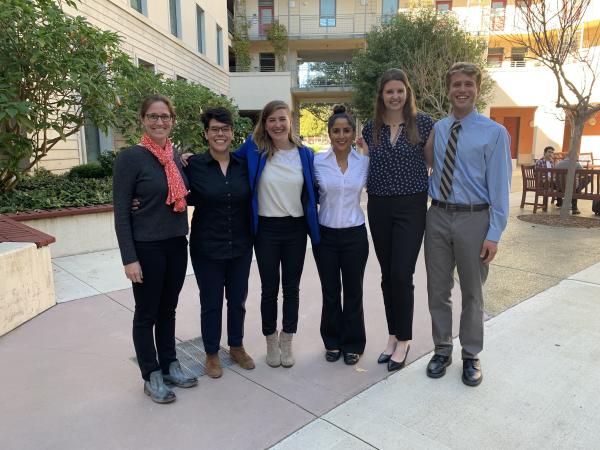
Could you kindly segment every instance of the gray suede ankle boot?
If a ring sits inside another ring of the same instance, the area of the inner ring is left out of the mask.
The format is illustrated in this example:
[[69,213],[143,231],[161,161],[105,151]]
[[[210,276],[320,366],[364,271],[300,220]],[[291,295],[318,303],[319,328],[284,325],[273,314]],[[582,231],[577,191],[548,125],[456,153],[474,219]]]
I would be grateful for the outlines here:
[[150,396],[153,401],[157,403],[169,403],[175,401],[176,399],[175,393],[165,385],[161,371],[157,370],[150,374],[150,379],[144,383],[144,391],[146,395]]
[[292,350],[292,345],[293,333],[288,333],[281,331],[279,338],[279,343],[281,351],[281,362],[282,366],[288,368],[292,367],[295,363],[295,361]]
[[276,330],[273,334],[266,336],[267,350],[266,361],[269,366],[273,367],[277,367],[281,365],[281,353],[278,340],[278,334]]

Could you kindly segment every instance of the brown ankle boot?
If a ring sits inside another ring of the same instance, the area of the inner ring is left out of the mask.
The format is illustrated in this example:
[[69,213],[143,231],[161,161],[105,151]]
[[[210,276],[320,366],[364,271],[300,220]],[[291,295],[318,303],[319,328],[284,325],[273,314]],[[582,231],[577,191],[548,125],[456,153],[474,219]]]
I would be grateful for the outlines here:
[[255,364],[253,360],[246,352],[243,346],[237,347],[230,347],[229,353],[233,361],[237,363],[241,367],[246,370],[250,370],[255,368]]
[[222,376],[222,370],[218,353],[213,354],[206,354],[206,362],[205,366],[207,375],[212,378],[218,378]]

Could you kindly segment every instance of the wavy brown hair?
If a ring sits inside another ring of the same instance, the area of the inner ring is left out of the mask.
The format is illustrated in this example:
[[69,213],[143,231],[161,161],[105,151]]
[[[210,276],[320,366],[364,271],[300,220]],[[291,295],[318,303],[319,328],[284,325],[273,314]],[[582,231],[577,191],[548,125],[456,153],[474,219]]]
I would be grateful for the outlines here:
[[294,133],[290,108],[284,101],[278,100],[273,100],[265,105],[260,114],[259,119],[253,131],[253,139],[261,153],[266,153],[267,157],[271,157],[277,150],[273,142],[266,129],[266,121],[269,116],[279,109],[285,109],[290,120],[290,129],[288,135],[288,140],[300,148],[302,146],[302,142],[298,136]]
[[405,72],[399,69],[392,68],[385,71],[380,77],[378,87],[374,110],[373,129],[373,139],[375,145],[379,145],[381,130],[384,123],[383,119],[386,110],[383,99],[383,91],[386,84],[390,81],[401,81],[405,86],[407,95],[405,104],[403,110],[405,129],[409,143],[416,146],[421,140],[418,129],[416,120],[417,110],[414,92]]

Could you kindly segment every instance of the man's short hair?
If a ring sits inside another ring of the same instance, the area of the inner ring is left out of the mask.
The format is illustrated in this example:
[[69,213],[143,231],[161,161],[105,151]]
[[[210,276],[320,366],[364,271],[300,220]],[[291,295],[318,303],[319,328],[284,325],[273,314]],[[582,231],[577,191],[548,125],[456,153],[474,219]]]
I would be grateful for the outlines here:
[[480,90],[482,77],[482,73],[480,68],[476,64],[465,62],[457,62],[451,66],[451,67],[446,73],[445,79],[447,92],[449,90],[452,76],[457,73],[462,73],[466,75],[471,76],[475,78],[476,84],[478,91]]
[[552,146],[546,146],[543,151],[544,155],[545,154],[549,151],[551,151],[549,150],[555,151],[555,148]]

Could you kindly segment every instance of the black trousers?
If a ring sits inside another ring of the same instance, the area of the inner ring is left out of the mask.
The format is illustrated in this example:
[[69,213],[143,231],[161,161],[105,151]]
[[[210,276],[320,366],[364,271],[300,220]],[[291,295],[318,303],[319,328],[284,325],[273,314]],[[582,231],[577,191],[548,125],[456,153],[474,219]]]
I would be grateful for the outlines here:
[[201,328],[203,343],[207,354],[215,354],[219,351],[222,325],[223,296],[227,297],[227,323],[228,345],[234,347],[242,346],[244,333],[245,305],[248,292],[248,280],[252,256],[251,249],[239,257],[230,259],[211,259],[201,255],[191,249],[191,259],[200,293],[201,317]]
[[340,350],[345,353],[353,353],[362,354],[365,348],[366,340],[363,307],[363,283],[365,268],[369,251],[369,246],[365,224],[356,227],[337,229],[320,226],[321,240],[318,246],[312,248],[321,282],[323,301],[320,331],[326,349],[333,350]]
[[307,239],[307,227],[304,217],[261,217],[259,219],[259,226],[254,246],[261,280],[261,303],[262,331],[265,336],[272,335],[277,329],[278,298],[280,278],[283,292],[282,325],[282,330],[287,333],[295,333],[297,329],[299,302],[299,286],[305,258]]
[[163,373],[168,373],[169,364],[176,360],[175,339],[175,317],[179,294],[183,286],[187,265],[187,238],[183,236],[160,241],[146,242],[135,241],[136,251],[143,275],[143,283],[132,283],[135,302],[135,310],[133,320],[133,340],[139,366],[144,379],[148,381],[151,372],[162,369]]
[[372,239],[380,266],[382,275],[381,282],[389,334],[395,336],[399,340],[403,341],[412,339],[412,328],[414,304],[414,292],[413,277],[416,263],[424,235],[427,203],[427,192],[410,195],[390,197],[369,196],[367,208]]

